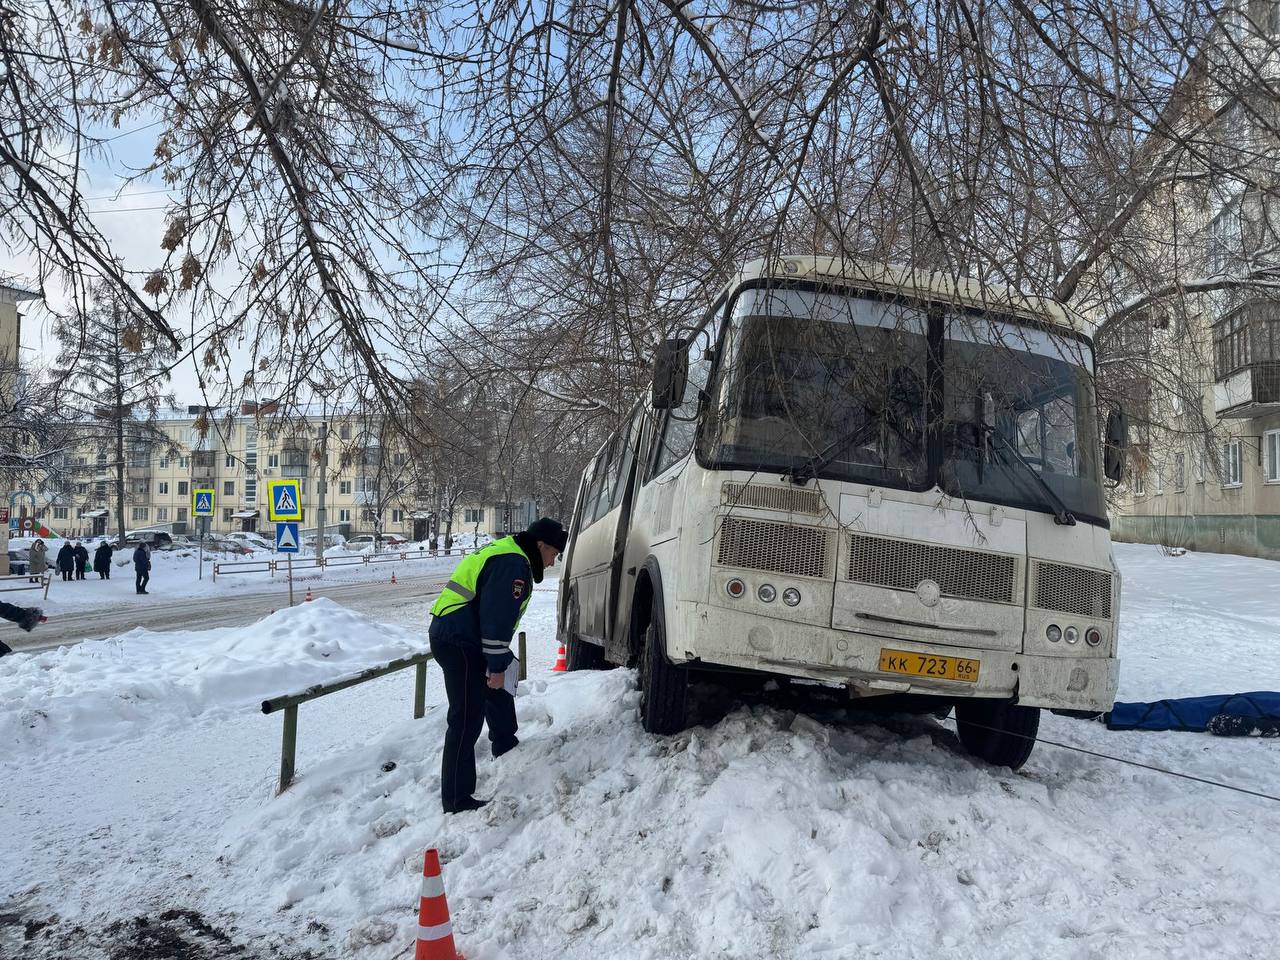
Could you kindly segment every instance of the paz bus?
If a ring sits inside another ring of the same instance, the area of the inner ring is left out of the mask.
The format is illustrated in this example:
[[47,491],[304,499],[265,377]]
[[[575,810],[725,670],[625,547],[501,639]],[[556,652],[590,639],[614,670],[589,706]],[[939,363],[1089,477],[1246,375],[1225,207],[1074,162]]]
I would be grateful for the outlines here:
[[1118,683],[1117,634],[1120,582],[1109,537],[1104,480],[1120,481],[1127,433],[1123,411],[1111,410],[1103,426],[1095,397],[1092,331],[1085,319],[1058,304],[987,285],[889,266],[817,257],[785,257],[751,262],[723,288],[702,320],[658,348],[651,389],[589,463],[579,486],[559,590],[559,629],[571,670],[630,664],[639,669],[642,727],[670,735],[687,725],[690,675],[728,674],[831,687],[855,700],[891,695],[943,716],[952,708],[963,748],[988,762],[1018,768],[1031,753],[1041,709],[1094,712],[1111,709]]

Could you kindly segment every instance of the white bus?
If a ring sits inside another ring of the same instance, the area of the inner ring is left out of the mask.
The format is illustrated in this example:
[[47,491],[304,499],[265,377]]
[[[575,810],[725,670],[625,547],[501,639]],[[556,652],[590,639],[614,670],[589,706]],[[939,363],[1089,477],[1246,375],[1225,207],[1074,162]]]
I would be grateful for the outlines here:
[[1052,302],[895,268],[811,256],[752,262],[720,292],[707,316],[656,356],[653,388],[586,468],[575,507],[560,586],[560,630],[572,670],[629,664],[640,668],[642,725],[652,733],[673,733],[687,725],[686,692],[692,670],[787,678],[846,688],[851,698],[901,694],[934,698],[941,712],[953,704],[960,740],[969,752],[995,764],[1019,767],[1031,753],[1041,708],[1095,712],[1111,709],[1118,681],[1117,626],[1120,586],[1108,529],[1103,479],[1120,480],[1126,428],[1122,411],[1111,411],[1100,440],[1090,329],[1084,320]]

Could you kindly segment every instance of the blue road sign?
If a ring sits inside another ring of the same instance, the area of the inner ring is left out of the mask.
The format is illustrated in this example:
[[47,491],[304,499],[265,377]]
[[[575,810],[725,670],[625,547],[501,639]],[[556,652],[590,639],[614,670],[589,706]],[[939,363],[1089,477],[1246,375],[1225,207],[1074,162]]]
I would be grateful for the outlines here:
[[285,521],[298,521],[302,519],[302,511],[300,481],[296,479],[268,481],[269,502],[268,507],[269,519],[276,522]]
[[214,489],[194,489],[193,494],[193,515],[197,517],[210,517],[214,514],[215,494]]
[[299,522],[276,522],[276,548],[279,553],[299,553]]

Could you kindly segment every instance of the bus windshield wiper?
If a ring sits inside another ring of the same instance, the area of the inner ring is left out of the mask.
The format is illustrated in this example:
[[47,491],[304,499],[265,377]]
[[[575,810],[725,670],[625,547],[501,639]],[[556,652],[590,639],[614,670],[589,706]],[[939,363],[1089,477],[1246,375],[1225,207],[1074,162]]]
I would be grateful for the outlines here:
[[878,422],[861,423],[854,429],[847,432],[825,448],[807,459],[801,464],[784,472],[783,477],[798,485],[802,485],[814,477],[849,446],[862,439],[863,435],[878,427]]
[[993,437],[1009,451],[1026,472],[1039,486],[1054,508],[1055,523],[1068,526],[1075,525],[1076,520],[1062,499],[1043,477],[1008,438],[987,424],[980,424],[979,435],[989,438]]

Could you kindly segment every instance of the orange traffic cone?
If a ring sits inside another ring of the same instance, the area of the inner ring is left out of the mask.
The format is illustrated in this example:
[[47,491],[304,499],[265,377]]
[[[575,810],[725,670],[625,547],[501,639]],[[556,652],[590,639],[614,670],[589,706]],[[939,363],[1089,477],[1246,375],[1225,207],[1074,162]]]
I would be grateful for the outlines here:
[[313,597],[312,590],[308,587],[305,598],[305,602],[309,602],[313,601]]
[[447,905],[437,848],[429,848],[425,854],[422,884],[420,893],[419,920],[415,954],[415,960],[462,960],[462,956],[457,950],[453,941],[451,921]]
[[563,672],[567,671],[566,649],[564,644],[560,644],[556,662],[552,669],[552,672]]
[[390,582],[394,585],[397,583],[396,575],[394,571],[393,571]]

